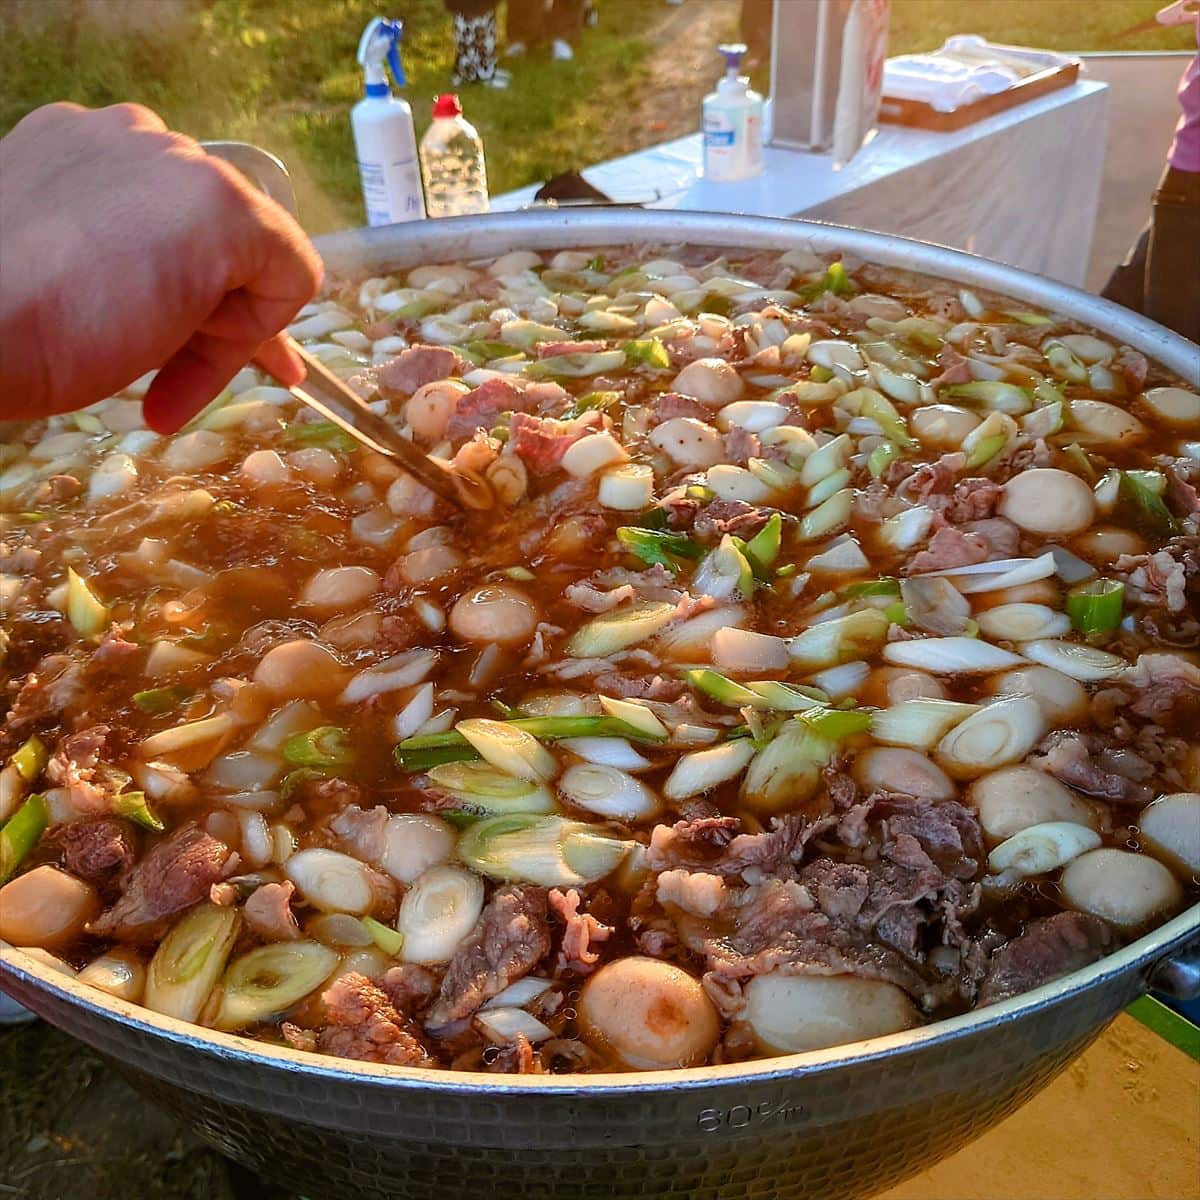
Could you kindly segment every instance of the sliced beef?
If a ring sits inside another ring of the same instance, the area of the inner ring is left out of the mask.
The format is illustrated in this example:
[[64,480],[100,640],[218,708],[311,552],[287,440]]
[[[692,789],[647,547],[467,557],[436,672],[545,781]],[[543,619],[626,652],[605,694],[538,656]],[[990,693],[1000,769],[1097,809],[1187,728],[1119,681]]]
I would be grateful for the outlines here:
[[510,423],[510,438],[513,449],[532,473],[538,476],[550,474],[559,468],[567,449],[586,434],[597,432],[603,429],[603,416],[594,410],[590,410],[569,422],[560,422],[520,413],[515,413]]
[[703,539],[716,540],[728,533],[747,539],[751,538],[766,525],[775,510],[751,505],[743,501],[716,499],[709,502],[695,517],[693,528],[697,536]]
[[644,699],[673,702],[688,692],[688,687],[683,681],[659,675],[635,676],[612,671],[596,676],[593,682],[596,691],[610,697]]
[[707,918],[715,916],[728,902],[728,894],[725,879],[720,875],[682,869],[670,869],[659,874],[656,881],[656,897],[659,904],[665,905],[669,904],[694,915]]
[[761,454],[761,445],[757,435],[739,426],[733,426],[723,436],[724,461],[745,466],[750,458],[758,458]]
[[977,564],[988,560],[990,556],[990,545],[978,535],[964,532],[956,527],[947,525],[936,531],[925,549],[919,552],[910,559],[907,570],[911,575]]
[[597,588],[584,579],[566,586],[563,594],[566,601],[576,607],[588,612],[599,613],[610,611],[624,603],[634,600],[637,594],[633,586],[628,584],[609,589]]
[[1153,768],[1133,752],[1116,745],[1107,744],[1104,738],[1068,730],[1058,730],[1049,734],[1028,761],[1068,785],[1089,795],[1124,804],[1146,804],[1153,798],[1153,789],[1136,777],[1149,778],[1154,774]]
[[24,738],[31,729],[44,727],[61,716],[81,696],[83,675],[81,664],[67,654],[52,654],[41,660],[34,671],[28,674],[17,691],[5,722],[5,734],[10,738]]
[[248,927],[264,941],[272,942],[297,939],[300,935],[299,927],[291,908],[291,899],[295,892],[295,886],[289,881],[266,883],[255,889],[246,900],[243,909],[243,916]]
[[937,356],[939,365],[943,368],[941,373],[930,381],[931,386],[936,387],[967,383],[973,379],[970,362],[949,343],[944,343]]
[[1171,614],[1180,614],[1200,608],[1200,536],[1187,536],[1170,539],[1161,549],[1149,554],[1120,556],[1113,565],[1114,573],[1124,578],[1132,599],[1139,603],[1164,609]]
[[927,800],[896,793],[885,793],[874,797],[873,816],[881,821],[884,829],[883,853],[894,861],[901,861],[897,854],[906,852],[912,858],[911,848],[904,843],[899,853],[895,844],[901,839],[910,838],[916,842],[925,861],[918,865],[931,864],[947,877],[968,880],[977,875],[984,859],[984,846],[981,828],[974,813],[957,802]]
[[549,907],[564,923],[558,958],[557,970],[570,970],[578,974],[589,973],[600,960],[600,951],[594,946],[607,940],[614,931],[613,927],[602,922],[589,912],[581,911],[582,898],[574,887],[565,891],[555,888],[548,893]]
[[1141,655],[1123,682],[1137,691],[1130,707],[1132,712],[1157,724],[1185,732],[1200,729],[1200,667],[1176,654],[1147,653]]
[[995,951],[991,957],[979,991],[979,1005],[992,1004],[1023,993],[1097,961],[1113,948],[1114,940],[1108,924],[1093,915],[1064,911],[1032,922],[1020,936]]
[[1138,392],[1143,390],[1148,375],[1149,363],[1145,355],[1127,346],[1121,346],[1112,364],[1113,368],[1122,374],[1131,391]]
[[993,517],[1003,492],[1002,486],[988,479],[973,477],[957,482],[944,510],[944,515],[948,521],[958,524],[975,521],[980,521]]
[[113,798],[128,780],[128,776],[114,770],[110,760],[119,753],[120,734],[111,726],[99,724],[63,736],[47,762],[46,776],[51,783],[69,790],[73,807],[77,810],[99,815],[111,811]]
[[61,826],[55,831],[55,837],[62,850],[64,866],[72,874],[103,889],[109,887],[134,861],[134,850],[128,827],[121,821],[110,818],[76,820]]
[[706,422],[712,417],[712,410],[693,398],[677,392],[668,392],[659,396],[654,402],[651,412],[651,421],[656,424],[677,418],[695,418]]
[[771,879],[747,889],[737,902],[732,933],[705,937],[697,948],[706,955],[707,971],[718,977],[740,980],[777,970],[789,974],[850,974],[894,983],[922,999],[932,990],[918,971],[889,946],[869,943],[843,920],[834,920],[817,908],[808,889],[794,882]]
[[172,916],[209,897],[210,887],[221,879],[232,856],[230,848],[193,824],[187,824],[176,830],[156,844],[125,878],[121,895],[113,906],[101,914],[89,927],[89,933],[122,941],[152,942],[165,931]]
[[438,998],[429,1010],[426,1020],[429,1028],[439,1028],[470,1016],[487,1000],[530,971],[548,952],[550,945],[546,891],[541,887],[518,885],[499,888],[485,908],[474,931],[458,948],[446,971]]
[[426,967],[413,963],[405,963],[388,969],[382,982],[382,986],[390,1001],[399,1013],[410,1016],[426,1006],[438,991],[438,981],[436,975]]
[[406,349],[393,359],[377,368],[375,379],[380,390],[411,395],[424,385],[452,376],[461,375],[469,366],[456,352],[445,347],[426,345],[416,345]]
[[922,464],[904,479],[899,491],[916,503],[927,503],[934,498],[950,496],[961,472],[965,469],[966,457],[962,452],[945,453],[935,462]]
[[329,1024],[317,1034],[315,1048],[321,1052],[351,1059],[402,1066],[436,1066],[407,1021],[398,1012],[381,988],[359,973],[351,972],[337,978],[321,997]]
[[614,567],[594,572],[586,582],[592,588],[607,590],[631,587],[637,599],[678,602],[681,593],[671,572],[660,563],[648,569],[637,571],[622,567]]
[[764,874],[772,874],[799,860],[807,843],[833,823],[833,818],[822,818],[814,821],[801,814],[790,814],[781,818],[774,818],[770,831],[755,834],[734,832],[741,827],[737,818],[718,817],[676,822],[673,826],[657,825],[652,832],[647,861],[651,870],[662,871],[677,868],[697,870],[716,875],[737,875],[752,869]]
[[563,356],[577,353],[584,354],[599,353],[607,349],[607,343],[600,340],[589,340],[587,341],[553,341],[538,343],[537,348],[538,359],[544,359]]
[[485,1070],[495,1073],[520,1074],[543,1074],[546,1070],[532,1045],[524,1034],[518,1033],[513,1042],[501,1048],[494,1058],[486,1062]]
[[503,412],[531,412],[535,406],[536,400],[517,384],[505,378],[493,378],[487,380],[459,400],[447,424],[444,436],[453,442],[470,437],[479,429],[489,430],[496,422],[496,418]]

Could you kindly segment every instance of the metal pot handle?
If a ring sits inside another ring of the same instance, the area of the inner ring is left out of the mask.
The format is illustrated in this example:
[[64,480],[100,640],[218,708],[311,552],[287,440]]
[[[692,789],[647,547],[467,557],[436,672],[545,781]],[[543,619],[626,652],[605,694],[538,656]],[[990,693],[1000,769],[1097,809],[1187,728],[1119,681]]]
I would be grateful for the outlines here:
[[253,144],[233,141],[201,141],[200,145],[208,154],[228,162],[242,173],[270,197],[285,208],[294,217],[298,217],[294,188],[288,170],[280,158]]
[[1148,986],[1177,1000],[1189,1000],[1200,999],[1200,937],[1186,944],[1154,965],[1147,978]]

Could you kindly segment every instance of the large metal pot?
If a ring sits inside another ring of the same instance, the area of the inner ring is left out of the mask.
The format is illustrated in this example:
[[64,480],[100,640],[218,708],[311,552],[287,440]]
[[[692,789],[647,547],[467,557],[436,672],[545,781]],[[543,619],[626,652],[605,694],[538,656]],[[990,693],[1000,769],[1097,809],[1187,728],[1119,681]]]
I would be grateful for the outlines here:
[[[312,1198],[334,1193],[405,1198],[494,1195],[561,1200],[578,1197],[815,1198],[834,1200],[878,1191],[962,1146],[1028,1099],[1096,1037],[1117,1013],[1153,983],[1182,993],[1200,991],[1200,904],[1120,952],[1072,976],[1010,1001],[928,1027],[850,1047],[714,1068],[602,1076],[519,1077],[378,1067],[277,1049],[165,1018],[80,985],[27,955],[0,944],[0,985],[42,1016],[109,1056],[141,1087],[219,1148],[253,1169]],[[1072,288],[944,248],[827,225],[703,214],[573,210],[450,220],[334,235],[320,244],[330,270],[348,274],[532,248],[683,243],[751,250],[808,246],[1001,292],[1076,318],[1139,349],[1194,384],[1200,383],[1200,348],[1148,321]]]

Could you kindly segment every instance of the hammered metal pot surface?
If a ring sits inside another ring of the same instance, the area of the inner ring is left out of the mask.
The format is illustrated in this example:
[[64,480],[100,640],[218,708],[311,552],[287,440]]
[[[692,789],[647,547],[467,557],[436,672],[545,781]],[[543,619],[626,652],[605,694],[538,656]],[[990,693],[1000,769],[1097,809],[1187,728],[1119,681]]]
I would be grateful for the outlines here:
[[[870,1195],[944,1157],[1017,1108],[1075,1057],[1145,986],[1150,971],[1200,937],[1199,905],[1101,963],[1014,1000],[924,1028],[850,1047],[715,1068],[605,1076],[518,1077],[406,1070],[318,1057],[196,1028],[105,996],[0,943],[0,983],[20,1001],[113,1060],[134,1082],[218,1148],[258,1172],[315,1200],[330,1196],[442,1200],[448,1188],[468,1197],[496,1195],[542,1200],[659,1196],[707,1200],[829,1200]],[[1076,318],[1124,340],[1194,383],[1200,383],[1200,350],[1153,323],[1076,290],[944,248],[813,223],[707,215],[597,210],[468,218],[332,236],[319,244],[331,271],[349,274],[528,248],[678,243],[781,250],[803,245],[995,290]]]

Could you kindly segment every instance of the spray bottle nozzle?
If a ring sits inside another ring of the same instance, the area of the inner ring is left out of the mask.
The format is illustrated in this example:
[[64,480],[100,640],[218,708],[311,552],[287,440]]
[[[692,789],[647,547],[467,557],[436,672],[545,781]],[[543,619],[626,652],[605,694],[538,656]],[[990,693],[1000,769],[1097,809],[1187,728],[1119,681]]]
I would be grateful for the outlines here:
[[725,58],[727,75],[733,79],[737,76],[740,68],[741,60],[747,50],[747,45],[740,43],[725,43],[718,46],[718,52]]
[[369,22],[360,40],[357,56],[358,61],[365,69],[368,86],[386,85],[385,60],[397,85],[401,87],[405,86],[406,80],[398,48],[403,35],[403,20],[376,17]]

